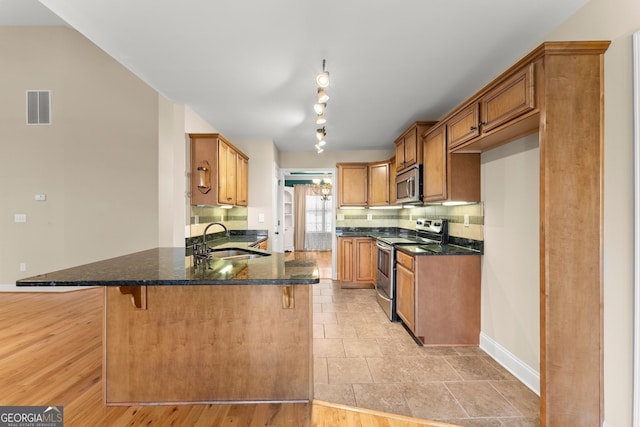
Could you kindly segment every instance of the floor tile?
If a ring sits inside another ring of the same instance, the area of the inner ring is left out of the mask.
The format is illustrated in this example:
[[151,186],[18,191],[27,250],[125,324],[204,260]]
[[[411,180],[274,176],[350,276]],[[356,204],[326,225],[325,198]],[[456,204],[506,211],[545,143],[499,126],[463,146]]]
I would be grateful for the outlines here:
[[332,384],[344,384],[367,383],[373,382],[368,366],[365,359],[361,357],[351,358],[333,358],[331,357],[327,359],[329,383]]
[[324,325],[318,323],[314,323],[313,326],[313,338],[325,338]]
[[412,370],[404,359],[400,357],[368,357],[367,362],[373,379],[375,383],[411,383],[416,381],[415,372]]
[[328,384],[328,376],[327,363],[327,359],[323,357],[314,357],[314,384]]
[[327,338],[357,338],[357,334],[355,330],[352,326],[337,323],[335,324],[324,324],[325,336]]
[[411,410],[412,416],[420,418],[436,420],[446,418],[467,418],[467,414],[462,407],[444,384],[440,382],[425,384],[403,384],[403,394]]
[[[468,427],[539,427],[539,397],[532,392],[477,346],[461,347],[425,347],[418,344],[400,322],[391,322],[378,304],[375,289],[342,289],[338,283],[328,279],[323,279],[313,288],[314,318],[314,387],[315,399],[447,422]],[[332,273],[328,268],[327,277]]]
[[342,339],[333,339],[327,338],[319,339],[313,338],[313,353],[315,357],[345,357],[344,347]]
[[437,356],[431,356],[427,357],[423,356],[408,356],[403,358],[408,370],[413,373],[415,382],[422,383],[437,381],[461,381],[462,377],[456,371],[443,357]]
[[356,400],[353,392],[353,388],[351,384],[314,384],[314,399],[335,403],[353,406],[356,406]]
[[480,356],[453,356],[446,359],[462,377],[465,380],[501,380],[508,379],[508,375],[501,371],[495,368]]
[[459,403],[471,417],[493,417],[516,416],[521,415],[517,409],[512,405],[487,381],[465,381],[461,382],[449,382],[445,383],[446,386]]
[[514,380],[509,381],[490,381],[491,385],[508,401],[516,408],[517,408],[521,415],[528,417],[539,417],[539,397],[521,382]]
[[395,414],[411,416],[411,411],[402,393],[403,388],[401,384],[353,384],[353,388],[357,405],[359,407],[371,409]]
[[356,357],[360,356],[365,357],[369,357],[382,356],[378,343],[376,339],[371,338],[369,339],[343,339],[343,343],[346,357]]
[[330,324],[336,324],[337,320],[336,313],[330,313],[314,312],[313,315],[313,323]]

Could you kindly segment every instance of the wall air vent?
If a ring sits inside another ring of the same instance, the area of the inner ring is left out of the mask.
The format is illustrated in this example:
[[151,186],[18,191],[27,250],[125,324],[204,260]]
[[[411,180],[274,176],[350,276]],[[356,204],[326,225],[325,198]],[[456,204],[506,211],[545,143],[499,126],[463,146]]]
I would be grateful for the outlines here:
[[51,91],[46,90],[40,91],[29,90],[27,93],[27,125],[46,125],[51,124]]

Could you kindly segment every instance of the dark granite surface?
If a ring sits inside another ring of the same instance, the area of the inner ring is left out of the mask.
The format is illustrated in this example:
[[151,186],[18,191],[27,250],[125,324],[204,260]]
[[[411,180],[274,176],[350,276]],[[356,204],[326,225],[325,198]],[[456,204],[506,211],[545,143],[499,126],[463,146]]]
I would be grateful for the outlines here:
[[433,255],[437,256],[442,255],[483,255],[480,251],[466,247],[449,244],[428,244],[426,245],[405,245],[397,246],[397,250],[416,256],[427,255]]
[[[397,249],[404,248],[406,252],[415,255],[483,255],[483,241],[469,239],[448,235],[449,244],[443,245],[398,245]],[[422,236],[421,232],[397,227],[340,227],[335,229],[337,237],[370,237],[374,238],[383,237],[409,237]]]
[[[22,279],[16,282],[17,286],[96,286],[167,285],[215,285],[260,284],[269,285],[314,284],[319,282],[318,270],[315,262],[302,257],[297,258],[295,253],[282,254],[276,253],[259,258],[239,260],[227,260],[212,258],[210,266],[204,265],[193,268],[193,260],[185,248],[156,248],[58,271]],[[215,247],[249,247],[251,242],[237,242],[225,241]]]

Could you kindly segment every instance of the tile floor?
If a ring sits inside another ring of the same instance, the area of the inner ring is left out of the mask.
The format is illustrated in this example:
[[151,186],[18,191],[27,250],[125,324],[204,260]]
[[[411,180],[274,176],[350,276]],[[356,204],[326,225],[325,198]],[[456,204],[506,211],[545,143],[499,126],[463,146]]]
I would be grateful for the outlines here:
[[418,346],[400,323],[390,323],[377,303],[374,289],[341,289],[326,278],[314,287],[314,390],[316,399],[422,418],[443,421],[464,426],[539,426],[539,398],[485,353],[477,347],[449,347],[429,348]]

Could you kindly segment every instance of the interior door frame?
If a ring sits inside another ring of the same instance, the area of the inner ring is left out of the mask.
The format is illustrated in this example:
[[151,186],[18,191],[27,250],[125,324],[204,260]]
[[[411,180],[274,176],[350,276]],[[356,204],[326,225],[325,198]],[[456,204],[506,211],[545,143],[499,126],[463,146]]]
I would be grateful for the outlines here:
[[633,112],[634,132],[634,344],[633,367],[633,427],[640,427],[640,314],[640,200],[640,31],[633,33],[633,96],[634,108]]

